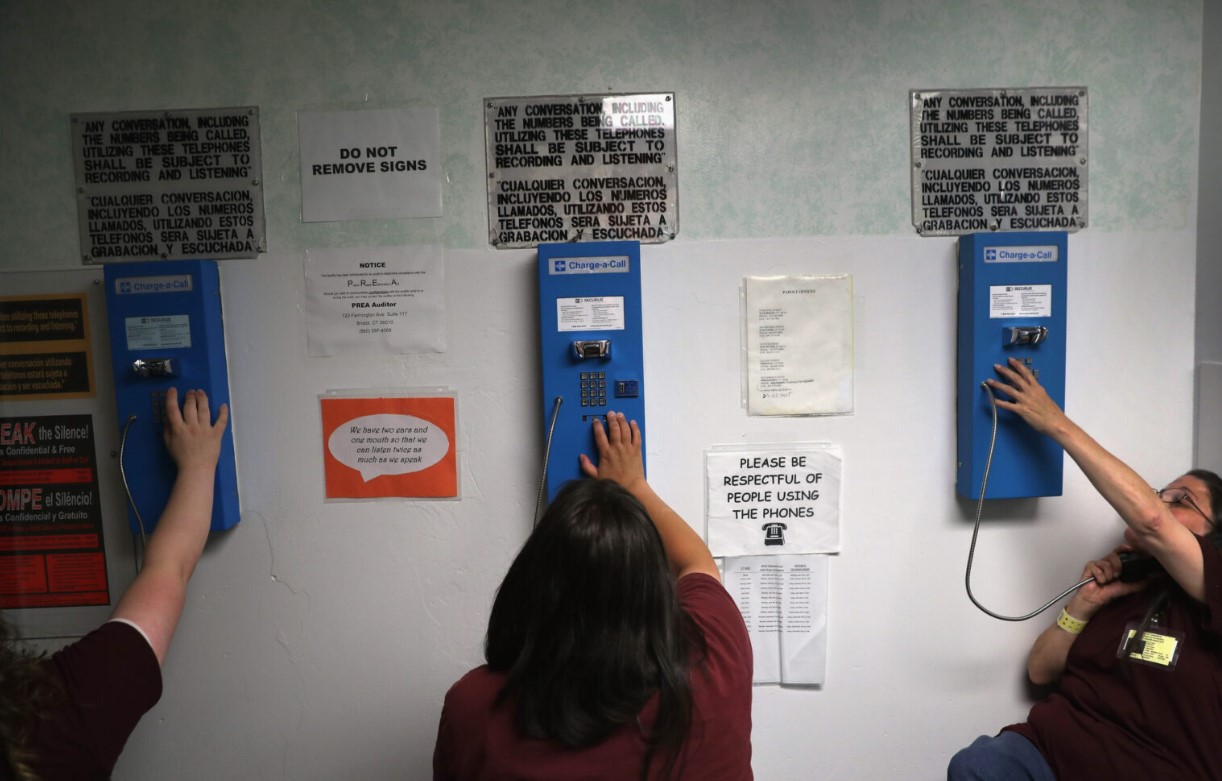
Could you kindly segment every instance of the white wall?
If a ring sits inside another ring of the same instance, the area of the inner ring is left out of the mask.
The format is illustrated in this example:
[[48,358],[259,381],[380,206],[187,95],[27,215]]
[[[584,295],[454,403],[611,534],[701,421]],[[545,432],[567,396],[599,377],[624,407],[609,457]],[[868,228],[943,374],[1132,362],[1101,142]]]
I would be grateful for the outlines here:
[[[833,440],[845,450],[843,554],[832,560],[828,680],[822,689],[755,689],[755,766],[758,779],[939,778],[953,750],[1024,716],[1031,700],[1021,676],[1027,646],[1046,623],[1002,624],[968,604],[961,577],[975,508],[954,499],[954,240],[917,238],[909,223],[907,90],[1085,84],[1090,90],[1091,228],[1070,237],[1067,408],[1086,428],[1158,485],[1191,460],[1196,203],[1202,2],[783,1],[758,5],[716,1],[333,3],[80,2],[64,5],[8,0],[0,6],[0,272],[78,267],[68,113],[256,104],[261,108],[269,254],[222,264],[243,514],[241,526],[209,544],[166,669],[166,695],[130,740],[116,777],[204,779],[426,778],[441,695],[455,678],[478,661],[491,596],[529,526],[542,447],[532,253],[486,247],[481,97],[611,91],[674,91],[677,95],[681,224],[677,242],[643,248],[650,471],[653,483],[694,524],[702,520],[702,451],[714,444]],[[853,273],[855,289],[857,411],[851,416],[797,420],[747,418],[738,404],[738,286],[744,275]],[[303,108],[356,108],[430,104],[441,108],[445,215],[439,219],[301,224],[295,112]],[[323,503],[318,394],[328,389],[445,386],[458,391],[461,502]],[[438,243],[445,247],[449,351],[441,356],[307,357],[301,261],[305,248]],[[1075,580],[1082,562],[1112,543],[1120,523],[1069,464],[1065,497],[990,505],[975,568],[975,593],[1000,612],[1025,612]],[[99,425],[114,425],[113,412],[97,407]]]

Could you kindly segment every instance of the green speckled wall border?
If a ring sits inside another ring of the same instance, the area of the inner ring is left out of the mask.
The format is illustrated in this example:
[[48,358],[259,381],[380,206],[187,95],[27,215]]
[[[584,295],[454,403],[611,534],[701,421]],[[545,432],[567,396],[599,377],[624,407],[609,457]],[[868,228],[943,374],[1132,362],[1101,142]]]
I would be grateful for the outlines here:
[[[1091,231],[1183,229],[1192,224],[1197,174],[1202,0],[876,1],[784,0],[755,4],[717,0],[627,0],[612,4],[567,0],[493,2],[489,0],[212,2],[111,0],[64,3],[4,0],[0,7],[0,268],[71,265],[78,254],[68,123],[69,113],[257,104],[261,111],[269,249],[438,242],[452,248],[484,247],[487,236],[481,98],[494,96],[664,90],[677,93],[681,240],[910,233],[907,94],[910,88],[967,88],[1084,84],[1091,93]],[[444,216],[437,219],[301,224],[296,122],[298,109],[379,107],[432,104],[441,110]]]

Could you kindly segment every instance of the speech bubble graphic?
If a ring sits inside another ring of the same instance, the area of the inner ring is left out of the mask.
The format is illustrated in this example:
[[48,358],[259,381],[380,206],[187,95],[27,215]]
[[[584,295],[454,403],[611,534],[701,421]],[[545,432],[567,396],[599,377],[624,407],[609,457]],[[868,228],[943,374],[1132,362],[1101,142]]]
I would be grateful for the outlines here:
[[328,438],[328,450],[339,462],[359,472],[365,482],[383,475],[405,474],[424,470],[440,462],[449,451],[450,442],[445,430],[427,421],[410,415],[392,414],[377,414],[359,417],[340,424]]

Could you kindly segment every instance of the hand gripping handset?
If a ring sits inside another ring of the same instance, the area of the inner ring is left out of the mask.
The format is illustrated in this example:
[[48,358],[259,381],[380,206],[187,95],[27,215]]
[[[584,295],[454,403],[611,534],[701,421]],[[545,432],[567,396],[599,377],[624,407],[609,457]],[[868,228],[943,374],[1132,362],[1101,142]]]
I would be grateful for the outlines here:
[[[1118,579],[1123,582],[1136,582],[1157,574],[1165,573],[1165,568],[1157,559],[1150,555],[1134,551],[1119,554],[1121,565],[1121,572]],[[1222,548],[1222,531],[1215,531],[1205,535],[1205,539],[1217,547]]]

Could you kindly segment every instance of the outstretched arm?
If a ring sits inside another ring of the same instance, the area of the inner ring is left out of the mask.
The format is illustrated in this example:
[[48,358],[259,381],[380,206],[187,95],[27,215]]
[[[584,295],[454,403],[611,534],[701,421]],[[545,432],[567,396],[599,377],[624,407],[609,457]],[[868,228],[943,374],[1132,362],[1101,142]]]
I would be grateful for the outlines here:
[[1005,382],[992,379],[986,380],[990,387],[1007,395],[1009,400],[997,398],[998,407],[1015,412],[1036,430],[1053,438],[1078,465],[1091,483],[1118,513],[1130,530],[1126,537],[1135,547],[1155,557],[1184,590],[1197,600],[1204,600],[1203,557],[1194,534],[1175,519],[1170,510],[1158,497],[1154,489],[1133,470],[1105,449],[1067,416],[1047,394],[1028,367],[1011,357],[1008,367],[997,365],[995,369]]
[[594,424],[594,434],[598,455],[597,465],[583,453],[580,457],[582,472],[591,477],[614,480],[630,492],[645,508],[660,534],[672,572],[679,578],[691,573],[702,572],[720,579],[718,568],[707,546],[699,535],[671,508],[655,493],[645,478],[641,453],[641,435],[636,421],[627,421],[622,413],[608,412],[606,427],[597,419]]
[[228,418],[228,407],[221,404],[216,422],[212,423],[208,400],[203,391],[188,390],[179,409],[177,389],[167,390],[165,438],[166,445],[179,470],[165,508],[149,540],[142,569],[115,608],[112,617],[127,620],[139,626],[148,638],[159,662],[163,662],[184,605],[187,585],[204,547],[210,527],[216,466],[219,458],[221,440]]

